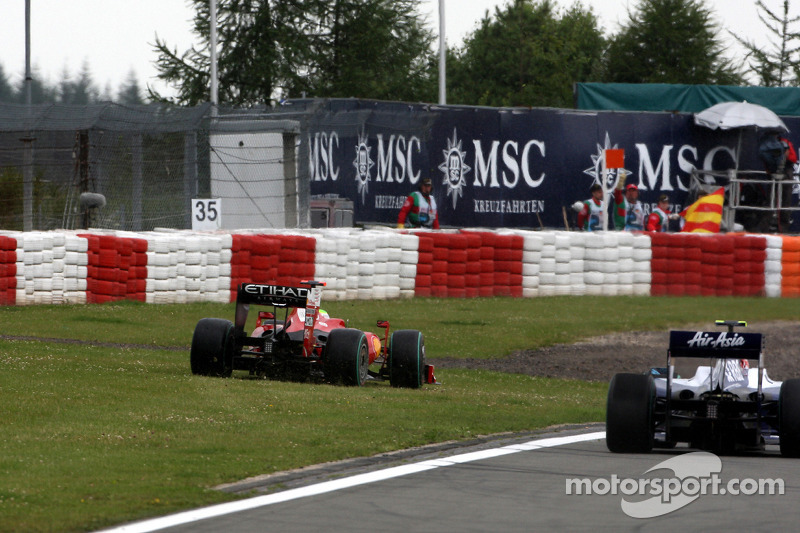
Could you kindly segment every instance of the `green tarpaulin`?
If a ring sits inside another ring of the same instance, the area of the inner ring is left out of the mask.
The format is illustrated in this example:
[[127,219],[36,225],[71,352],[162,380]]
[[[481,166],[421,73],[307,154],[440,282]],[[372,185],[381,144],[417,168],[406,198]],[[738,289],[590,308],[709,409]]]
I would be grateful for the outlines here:
[[678,112],[696,113],[718,103],[730,101],[745,101],[764,106],[781,116],[800,116],[800,87],[753,87],[698,85],[660,84],[591,83],[576,83],[575,88],[576,109],[595,110]]

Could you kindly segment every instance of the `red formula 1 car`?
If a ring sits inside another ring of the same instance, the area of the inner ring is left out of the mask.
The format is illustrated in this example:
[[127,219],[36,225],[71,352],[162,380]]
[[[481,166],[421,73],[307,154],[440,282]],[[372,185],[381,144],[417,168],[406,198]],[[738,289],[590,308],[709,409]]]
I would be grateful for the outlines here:
[[[377,321],[377,327],[384,330],[383,338],[373,333],[346,327],[345,320],[329,317],[320,307],[323,283],[310,281],[296,287],[250,283],[243,283],[238,288],[234,322],[213,318],[201,319],[194,330],[190,355],[192,374],[228,377],[235,370],[248,370],[252,375],[298,379],[315,379],[359,387],[369,379],[387,380],[395,387],[419,388],[424,383],[435,383],[433,366],[425,363],[424,337],[418,330],[398,330],[391,334],[389,321]],[[259,311],[254,331],[248,336],[244,330],[251,305],[272,306],[272,311]]]

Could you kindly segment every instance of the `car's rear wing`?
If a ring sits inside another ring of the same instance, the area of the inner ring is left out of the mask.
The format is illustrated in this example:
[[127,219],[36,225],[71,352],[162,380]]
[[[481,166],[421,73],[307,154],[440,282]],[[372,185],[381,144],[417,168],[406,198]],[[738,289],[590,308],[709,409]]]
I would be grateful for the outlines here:
[[[305,308],[305,318],[303,326],[303,353],[305,357],[311,357],[315,344],[314,331],[320,307],[322,287],[326,284],[320,281],[309,280],[300,282],[306,286],[289,286],[253,283],[242,283],[238,286],[234,324],[238,347],[250,342],[258,342],[258,340],[246,336],[244,329],[251,304],[260,305],[269,305],[286,309],[287,317],[290,308]],[[275,321],[272,327],[276,327]]]
[[234,321],[237,337],[245,338],[244,329],[251,304],[286,308],[288,313],[288,308],[305,308],[310,289],[306,287],[291,287],[287,286],[253,283],[242,283],[238,286]]
[[[725,321],[717,321],[717,325],[728,326],[728,331],[719,332],[695,331],[671,331],[667,361],[667,401],[670,402],[672,392],[673,358],[704,358],[725,360],[726,365],[731,364],[738,368],[743,360],[758,360],[757,390],[756,401],[760,404],[762,396],[763,360],[763,336],[759,333],[741,333],[733,331],[734,327],[747,325],[743,322]],[[714,390],[714,371],[709,373],[709,390]],[[720,385],[724,387],[727,371],[720,373]]]
[[[755,402],[755,423],[760,426],[761,406],[763,399],[763,336],[759,333],[740,333],[733,330],[737,327],[745,327],[747,322],[717,320],[715,325],[727,327],[727,331],[670,331],[669,347],[667,358],[666,397],[666,423],[668,440],[671,425],[672,405],[681,404],[683,409],[698,409],[691,404],[698,401],[693,395],[687,398],[680,397],[676,400],[672,398],[672,383],[674,371],[672,358],[702,358],[722,360],[721,370],[717,372],[712,368],[708,375],[708,391],[724,391],[729,373],[733,380],[743,379],[749,382],[747,374],[750,368],[746,360],[758,360],[757,377],[757,388],[751,400]],[[718,399],[712,398],[705,407],[705,418],[716,418]]]
[[237,295],[237,303],[263,305],[270,305],[280,307],[295,307],[304,308],[309,294],[309,287],[293,287],[274,285],[251,283],[241,283],[238,288]]
[[763,341],[762,334],[756,333],[689,331],[670,331],[669,356],[675,357],[711,358],[722,359],[760,359],[763,349]]

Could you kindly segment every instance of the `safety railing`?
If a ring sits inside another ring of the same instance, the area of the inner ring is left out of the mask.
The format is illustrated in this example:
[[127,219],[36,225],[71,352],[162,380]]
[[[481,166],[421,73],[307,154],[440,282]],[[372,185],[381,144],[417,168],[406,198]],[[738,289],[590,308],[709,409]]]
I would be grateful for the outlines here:
[[[725,187],[726,199],[723,208],[723,224],[728,230],[732,230],[737,211],[749,211],[773,214],[777,216],[782,211],[800,211],[800,205],[784,205],[784,198],[791,198],[791,190],[799,183],[796,173],[791,179],[785,178],[779,179],[775,176],[785,176],[785,174],[770,174],[764,171],[731,169],[724,171],[717,171],[693,169],[691,175],[690,193],[689,204],[701,196],[712,192],[721,186]],[[789,191],[784,196],[784,186]]]

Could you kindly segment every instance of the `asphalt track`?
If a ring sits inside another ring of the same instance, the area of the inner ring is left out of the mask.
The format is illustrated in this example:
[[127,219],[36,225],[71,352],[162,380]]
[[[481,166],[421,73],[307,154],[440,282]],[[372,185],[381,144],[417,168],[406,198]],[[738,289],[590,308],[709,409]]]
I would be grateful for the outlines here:
[[248,491],[256,497],[122,526],[109,531],[120,532],[241,532],[264,531],[297,532],[317,531],[448,532],[521,531],[618,531],[713,530],[796,531],[796,504],[800,490],[800,460],[782,458],[771,446],[765,453],[722,457],[722,481],[769,478],[782,481],[784,494],[701,494],[689,504],[655,518],[631,518],[621,508],[622,499],[642,501],[646,496],[615,494],[566,494],[567,479],[609,480],[613,477],[635,479],[654,476],[646,472],[663,461],[680,456],[690,450],[680,449],[629,455],[612,454],[606,449],[602,424],[547,433],[511,436],[470,443],[467,447],[428,449],[384,458],[332,464],[289,477],[273,476],[225,488],[230,491]]

